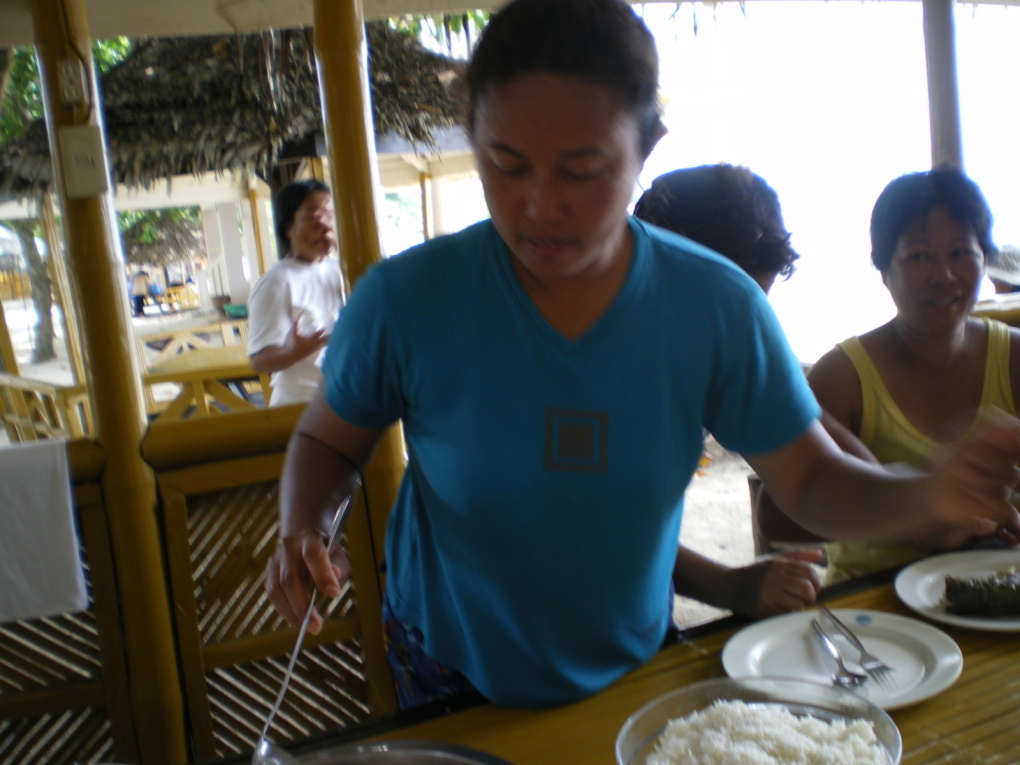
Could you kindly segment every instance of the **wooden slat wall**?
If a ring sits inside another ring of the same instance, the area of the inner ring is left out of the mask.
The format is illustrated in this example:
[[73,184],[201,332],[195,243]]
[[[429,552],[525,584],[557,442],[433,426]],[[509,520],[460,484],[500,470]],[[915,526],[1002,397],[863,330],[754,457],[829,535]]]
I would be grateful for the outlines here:
[[[264,593],[261,580],[265,564],[274,547],[277,533],[277,484],[283,461],[282,444],[274,453],[213,461],[180,469],[156,470],[162,507],[177,633],[195,759],[202,761],[250,752],[277,692],[296,634],[275,612]],[[271,734],[275,741],[286,742],[364,722],[395,711],[394,690],[382,647],[380,593],[365,504],[359,500],[348,515],[344,540],[352,558],[352,586],[327,608],[327,626],[319,636],[307,636],[294,678]]]
[[[193,750],[190,759],[199,762],[250,752],[277,692],[296,634],[275,613],[264,594],[261,575],[277,534],[277,486],[287,439],[300,407],[221,416],[215,429],[201,420],[152,427],[142,448],[157,474],[178,646]],[[86,562],[91,604],[86,612],[0,626],[0,765],[25,765],[79,762],[139,762],[140,755],[130,701],[115,572],[99,476],[103,466],[103,453],[93,441],[69,441],[77,518]],[[385,661],[381,631],[380,580],[366,505],[360,497],[349,513],[343,541],[352,557],[352,583],[342,597],[326,606],[328,618],[321,635],[306,637],[296,674],[272,733],[278,742],[294,741],[391,714],[396,708],[391,674]]]
[[90,609],[80,613],[0,625],[0,763],[24,765],[90,761],[137,762],[139,755],[128,698],[126,668],[106,515],[96,478],[103,460],[94,443],[81,441],[68,444],[74,482],[73,495],[90,596]]

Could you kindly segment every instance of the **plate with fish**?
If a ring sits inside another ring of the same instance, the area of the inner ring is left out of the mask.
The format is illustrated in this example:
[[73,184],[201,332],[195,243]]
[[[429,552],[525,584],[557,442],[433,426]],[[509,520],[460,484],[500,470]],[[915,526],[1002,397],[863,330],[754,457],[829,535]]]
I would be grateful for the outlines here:
[[[1020,631],[1020,551],[1013,549],[999,550],[976,550],[947,553],[922,559],[903,568],[895,579],[895,591],[902,602],[921,616],[946,624],[982,630],[1007,632]],[[958,602],[947,600],[947,583],[950,592]]]

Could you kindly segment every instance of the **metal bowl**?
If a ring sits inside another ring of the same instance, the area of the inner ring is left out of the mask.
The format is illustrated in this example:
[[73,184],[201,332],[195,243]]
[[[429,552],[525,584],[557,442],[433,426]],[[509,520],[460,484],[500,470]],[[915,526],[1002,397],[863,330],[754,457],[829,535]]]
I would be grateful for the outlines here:
[[393,740],[380,742],[348,745],[321,751],[301,758],[301,762],[317,765],[472,765],[512,765],[507,761],[477,750],[452,744],[438,742],[407,740]]
[[746,678],[726,678],[697,682],[665,694],[647,704],[632,715],[621,728],[616,741],[616,758],[619,765],[644,765],[669,721],[680,718],[708,707],[717,700],[742,701],[751,705],[772,705],[784,708],[799,716],[807,715],[829,722],[837,720],[866,720],[873,724],[876,737],[887,755],[889,765],[899,765],[902,752],[902,740],[896,725],[886,712],[866,699],[848,690],[798,679],[774,677],[750,677]]

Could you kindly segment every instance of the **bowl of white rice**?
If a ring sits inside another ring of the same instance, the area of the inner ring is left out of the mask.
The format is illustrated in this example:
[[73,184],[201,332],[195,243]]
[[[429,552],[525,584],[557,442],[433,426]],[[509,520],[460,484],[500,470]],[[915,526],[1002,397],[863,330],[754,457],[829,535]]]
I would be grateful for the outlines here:
[[714,679],[686,685],[651,701],[628,718],[616,739],[616,758],[619,765],[866,765],[899,765],[903,744],[896,725],[885,711],[852,691],[798,679],[759,676],[755,677]]

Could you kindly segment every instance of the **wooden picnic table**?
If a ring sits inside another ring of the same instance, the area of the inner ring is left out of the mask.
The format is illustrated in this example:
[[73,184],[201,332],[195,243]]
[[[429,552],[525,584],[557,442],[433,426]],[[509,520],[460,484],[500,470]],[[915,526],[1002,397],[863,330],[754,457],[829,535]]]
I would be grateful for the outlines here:
[[250,366],[245,345],[226,345],[217,347],[197,348],[173,356],[155,366],[143,376],[145,384],[174,383],[180,385],[180,392],[164,411],[159,414],[157,421],[181,419],[189,414],[207,415],[222,411],[231,412],[258,409],[257,405],[250,399],[243,383],[258,381],[265,401],[269,399],[268,376],[260,375]]
[[[685,684],[725,676],[720,656],[727,640],[748,622],[733,617],[691,631],[689,640],[665,648],[646,664],[631,672],[605,690],[579,702],[542,710],[511,709],[479,701],[404,714],[402,719],[381,723],[357,737],[348,732],[294,749],[302,762],[318,762],[328,748],[356,740],[368,741],[407,739],[447,742],[483,751],[517,765],[615,765],[615,741],[618,731],[631,714],[656,697]],[[1008,764],[1020,763],[1020,742],[1011,719],[1020,708],[1020,675],[1016,670],[1018,647],[1016,633],[983,631],[936,624],[959,644],[964,656],[963,673],[951,687],[928,700],[890,712],[903,738],[903,765]],[[889,583],[882,583],[845,594],[822,593],[826,604],[836,608],[875,610],[919,618],[899,601]]]

